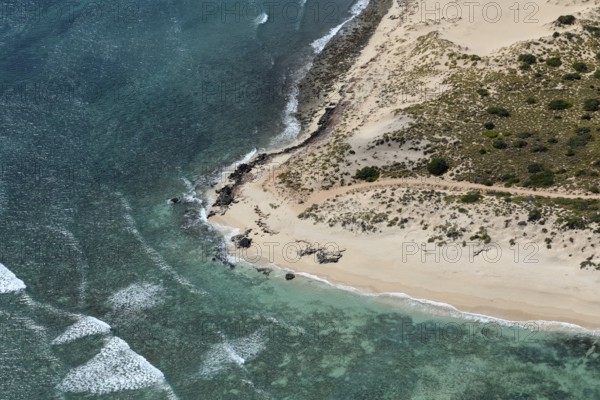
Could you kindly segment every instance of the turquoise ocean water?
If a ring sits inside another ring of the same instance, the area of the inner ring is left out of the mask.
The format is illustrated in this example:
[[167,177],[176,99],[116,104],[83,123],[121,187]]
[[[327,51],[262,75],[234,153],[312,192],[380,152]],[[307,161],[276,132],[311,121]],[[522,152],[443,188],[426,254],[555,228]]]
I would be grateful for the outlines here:
[[[513,399],[600,399],[600,359],[594,335],[541,331],[536,323],[516,328],[491,320],[460,317],[438,308],[397,297],[370,297],[338,289],[304,276],[287,283],[279,270],[267,276],[243,265],[231,270],[212,258],[222,239],[203,222],[201,193],[217,172],[255,149],[283,143],[297,134],[290,97],[300,76],[326,36],[358,8],[349,0],[304,0],[267,2],[178,0],[108,1],[1,1],[0,22],[0,400],[67,399]],[[169,205],[166,200],[175,196],[187,199],[185,204]]]

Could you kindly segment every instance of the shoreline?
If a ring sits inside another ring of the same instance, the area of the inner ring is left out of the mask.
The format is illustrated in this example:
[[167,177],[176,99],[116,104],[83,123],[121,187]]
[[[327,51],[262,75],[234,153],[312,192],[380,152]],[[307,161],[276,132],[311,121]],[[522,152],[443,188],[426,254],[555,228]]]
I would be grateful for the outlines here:
[[[339,288],[343,286],[364,295],[406,297],[418,303],[435,304],[454,310],[465,318],[472,316],[519,323],[531,321],[550,326],[573,326],[594,333],[600,326],[600,318],[595,312],[600,305],[592,286],[600,281],[593,271],[579,269],[566,255],[567,249],[558,255],[544,249],[535,265],[528,265],[511,259],[515,249],[504,245],[511,236],[500,231],[500,240],[494,241],[505,254],[495,263],[483,262],[481,257],[467,265],[457,265],[447,260],[399,262],[409,244],[428,244],[425,228],[414,226],[397,236],[386,230],[371,234],[350,232],[336,225],[328,227],[319,222],[320,215],[314,216],[315,222],[296,218],[307,211],[311,203],[323,205],[338,198],[355,201],[362,194],[373,192],[379,196],[391,187],[380,180],[362,191],[350,185],[347,190],[342,186],[334,198],[330,189],[317,190],[310,196],[299,196],[278,186],[276,178],[290,161],[303,157],[321,146],[340,125],[352,103],[347,97],[359,79],[355,70],[353,79],[338,71],[339,79],[322,78],[328,80],[328,96],[306,99],[310,94],[300,89],[303,132],[295,143],[285,148],[257,155],[250,163],[240,164],[230,176],[230,180],[215,190],[216,201],[208,215],[208,222],[223,234],[223,226],[235,229],[252,244],[253,253],[230,242],[224,244],[231,253],[245,252],[242,259],[254,265],[269,267],[275,265],[282,270],[290,270]],[[364,41],[370,43],[355,52],[360,54],[349,58],[349,70],[361,69],[380,54],[372,40],[377,33],[379,42],[390,33],[394,10],[390,9]],[[291,263],[282,249],[282,255],[272,251],[274,243],[281,248],[295,246],[300,257]],[[524,246],[532,243],[543,249],[542,238],[529,228],[514,227],[510,233],[514,235],[526,229],[532,237]],[[322,215],[330,220],[348,207],[339,205]],[[423,201],[410,200],[413,211],[427,209]],[[576,194],[557,191],[546,195],[557,197],[581,197]],[[483,209],[474,209],[472,217],[486,222]],[[476,256],[482,253],[484,258],[489,249],[487,243],[476,248]],[[439,193],[451,198],[453,191],[441,186]],[[366,123],[372,132],[390,128]],[[498,188],[474,188],[484,194]],[[402,193],[427,189],[407,187]],[[319,73],[319,68],[311,69],[307,78]],[[332,252],[318,244],[334,244]],[[361,132],[366,130],[362,123],[354,126]],[[326,60],[327,48],[318,59]],[[329,44],[336,46],[338,35]],[[377,194],[376,185],[385,187]],[[457,187],[461,181],[448,181]],[[363,13],[344,28],[359,20]],[[365,12],[377,2],[371,1]],[[583,232],[576,237],[583,240],[585,236]],[[523,194],[534,196],[545,192]],[[311,261],[311,255],[322,257]],[[378,118],[387,121],[384,113]],[[517,251],[523,244],[517,242]]]

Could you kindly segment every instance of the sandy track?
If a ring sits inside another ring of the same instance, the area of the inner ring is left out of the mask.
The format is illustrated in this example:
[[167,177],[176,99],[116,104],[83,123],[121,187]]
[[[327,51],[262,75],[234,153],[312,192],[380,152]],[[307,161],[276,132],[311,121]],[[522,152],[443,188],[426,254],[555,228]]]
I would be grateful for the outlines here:
[[600,194],[576,194],[557,191],[538,190],[523,188],[509,188],[497,186],[488,186],[481,184],[466,182],[450,181],[439,178],[417,178],[385,179],[374,182],[365,182],[356,184],[349,186],[337,187],[329,190],[314,192],[305,202],[305,204],[317,203],[334,196],[358,191],[382,188],[403,187],[407,188],[424,189],[452,190],[457,191],[472,191],[476,190],[488,193],[491,192],[500,192],[509,193],[512,195],[535,196],[554,198],[583,199],[600,199]]

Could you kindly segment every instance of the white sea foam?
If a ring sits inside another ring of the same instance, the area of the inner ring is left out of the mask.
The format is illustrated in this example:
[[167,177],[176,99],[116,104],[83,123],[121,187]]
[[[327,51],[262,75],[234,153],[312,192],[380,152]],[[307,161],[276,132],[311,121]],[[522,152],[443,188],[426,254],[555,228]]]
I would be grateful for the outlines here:
[[255,18],[254,22],[256,26],[258,26],[266,23],[267,22],[269,17],[268,14],[267,14],[263,12]]
[[199,217],[202,222],[207,223],[208,221],[206,210],[203,206],[200,210],[200,215]]
[[58,389],[64,392],[100,394],[105,394],[125,390],[132,390],[155,386],[164,385],[164,376],[162,372],[153,366],[143,357],[131,350],[128,344],[117,336],[110,339],[97,355],[85,364],[70,371],[62,382],[58,385]]
[[66,329],[64,333],[63,333],[52,341],[52,344],[57,345],[69,343],[84,337],[95,335],[105,335],[110,333],[110,325],[93,317],[87,316],[81,318],[81,319]]
[[[283,122],[285,126],[284,131],[272,140],[271,144],[277,146],[294,139],[298,136],[301,130],[301,125],[296,116],[298,109],[299,84],[312,66],[312,62],[308,63],[296,73],[292,87],[289,94],[283,118]],[[352,6],[350,11],[351,15],[349,18],[340,24],[330,29],[328,33],[322,37],[313,41],[310,45],[312,47],[315,54],[322,52],[325,47],[329,42],[342,28],[346,24],[352,20],[362,12],[368,4],[368,0],[359,0]]]
[[368,0],[359,0],[352,6],[350,12],[352,16],[340,24],[330,29],[330,31],[324,36],[312,42],[311,46],[317,54],[323,51],[325,47],[329,42],[342,28],[345,25],[352,20],[357,16],[366,8],[368,4]]
[[254,148],[253,148],[240,159],[234,162],[224,169],[224,172],[228,174],[234,172],[240,164],[244,164],[247,163],[252,160],[252,159],[256,154],[258,149]]
[[348,21],[346,21],[330,29],[330,31],[324,36],[314,41],[310,44],[311,46],[317,54],[323,51],[328,42],[335,36]]
[[118,291],[109,297],[109,302],[114,309],[130,311],[139,311],[153,307],[163,303],[164,302],[165,292],[164,288],[158,285],[147,283],[136,283]]
[[298,85],[306,75],[312,66],[312,62],[309,62],[302,68],[296,71],[285,108],[283,118],[283,122],[285,127],[283,131],[271,140],[271,145],[275,146],[279,146],[296,138],[299,134],[301,130],[301,125],[296,116],[298,110],[299,100],[298,102],[299,90]]
[[16,277],[16,275],[2,264],[0,262],[0,294],[4,294],[8,293],[17,292],[27,288],[24,282]]
[[187,179],[186,178],[182,178],[183,181],[187,191],[182,197],[182,201],[186,203],[194,203],[202,205],[203,204],[202,200],[198,197],[197,198],[197,193],[195,188],[193,184]]
[[213,346],[206,355],[199,372],[202,377],[209,378],[214,376],[221,372],[233,367],[243,367],[246,362],[253,359],[266,348],[263,338],[259,332],[257,332],[239,339],[225,340]]

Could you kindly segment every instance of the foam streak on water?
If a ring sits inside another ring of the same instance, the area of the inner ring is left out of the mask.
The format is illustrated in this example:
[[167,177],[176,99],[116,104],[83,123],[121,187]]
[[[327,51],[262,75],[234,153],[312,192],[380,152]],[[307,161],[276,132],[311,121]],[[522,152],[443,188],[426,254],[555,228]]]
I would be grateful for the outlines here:
[[162,257],[159,253],[148,244],[136,227],[135,221],[130,213],[131,211],[131,207],[125,198],[121,194],[117,193],[117,194],[125,211],[124,214],[124,218],[127,223],[129,230],[140,244],[147,255],[154,263],[161,270],[169,275],[177,282],[188,289],[191,293],[203,295],[207,293],[206,292],[195,287],[186,279],[178,274]]
[[17,292],[25,289],[26,287],[25,283],[21,280],[16,277],[16,275],[2,264],[0,262],[0,294],[3,294]]
[[[516,326],[523,325],[524,321],[513,321],[470,312],[462,311],[449,304],[430,300],[412,297],[404,293],[397,292],[375,293],[376,294],[362,292],[353,287],[345,285],[335,284],[317,276],[308,273],[298,272],[296,275],[305,277],[339,289],[352,292],[360,295],[378,297],[393,297],[405,300],[406,305],[419,307],[423,311],[433,315],[447,316],[484,323],[492,322],[500,325],[511,326]],[[547,329],[560,331],[598,335],[600,330],[596,329],[590,329],[574,324],[559,321],[533,320],[528,322]]]
[[162,372],[153,366],[143,357],[133,351],[126,342],[117,337],[112,337],[95,357],[83,365],[70,371],[58,387],[62,392],[101,394],[106,394],[119,391],[140,389],[164,384],[164,376]]
[[84,337],[95,335],[106,335],[110,333],[111,326],[104,322],[93,317],[86,316],[82,318],[74,324],[67,328],[64,333],[59,336],[52,341],[52,344],[56,345],[69,343]]
[[164,288],[158,285],[147,283],[136,283],[116,292],[109,298],[109,302],[114,309],[137,312],[156,306],[163,303],[166,294]]
[[264,24],[268,21],[268,14],[267,14],[263,12],[254,20],[255,25],[258,26]]
[[205,360],[200,368],[199,375],[205,378],[210,378],[234,366],[243,367],[246,362],[254,358],[266,348],[263,338],[259,332],[256,332],[243,338],[230,340],[226,339],[212,347],[205,356]]
[[368,4],[368,0],[360,0],[354,4],[351,9],[351,17],[346,20],[340,24],[334,27],[324,36],[312,42],[311,46],[316,54],[322,52],[325,47],[334,36],[342,29],[344,25],[351,21],[355,18],[366,8]]
[[[289,93],[283,117],[283,122],[285,127],[283,132],[276,136],[271,143],[274,146],[279,146],[298,137],[301,130],[301,125],[296,116],[298,109],[299,84],[306,75],[312,66],[312,61],[311,61],[298,70],[293,79],[293,83]],[[310,45],[316,55],[321,53],[334,36],[349,22],[358,16],[368,5],[368,0],[359,0],[350,9],[351,16],[340,24],[330,29],[328,33],[322,37],[313,41]]]

